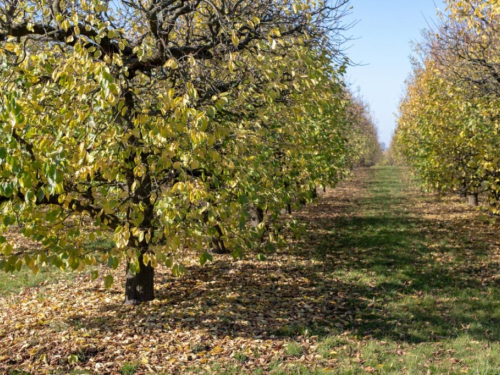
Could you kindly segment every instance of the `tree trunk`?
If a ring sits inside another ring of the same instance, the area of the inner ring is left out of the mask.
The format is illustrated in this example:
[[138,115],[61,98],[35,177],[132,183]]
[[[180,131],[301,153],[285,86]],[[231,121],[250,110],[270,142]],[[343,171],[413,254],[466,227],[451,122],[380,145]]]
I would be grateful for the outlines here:
[[469,206],[476,207],[479,205],[478,199],[478,195],[476,192],[475,194],[471,194],[467,195],[468,203]]
[[311,195],[312,198],[314,199],[318,198],[318,191],[316,185],[314,188],[310,189]]
[[282,214],[280,215],[285,215],[290,214],[288,215],[292,214],[292,208],[290,203],[288,203],[286,207],[287,208],[283,208],[280,213]]
[[326,194],[326,187],[316,187],[316,193],[317,197],[324,197]]
[[215,228],[218,232],[218,236],[213,236],[212,239],[213,249],[212,247],[212,252],[216,254],[227,254],[231,253],[231,251],[225,247],[224,241],[221,238],[223,235],[222,231],[219,225],[216,225]]
[[148,265],[144,265],[142,253],[139,259],[140,271],[134,274],[129,269],[129,265],[127,264],[125,294],[125,304],[132,305],[137,305],[141,303],[154,300],[154,269],[148,262]]
[[462,198],[467,198],[468,193],[467,190],[467,185],[464,181],[461,188],[459,188],[459,196]]
[[249,212],[251,216],[250,223],[250,224],[252,228],[257,228],[259,224],[263,221],[264,217],[264,211],[260,208],[256,207],[252,205],[251,207],[250,205]]

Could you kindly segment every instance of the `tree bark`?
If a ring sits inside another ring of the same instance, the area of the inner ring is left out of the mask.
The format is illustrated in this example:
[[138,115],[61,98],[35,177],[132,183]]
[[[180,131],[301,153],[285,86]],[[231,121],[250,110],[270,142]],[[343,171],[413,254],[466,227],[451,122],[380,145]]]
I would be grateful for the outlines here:
[[280,215],[288,215],[286,214],[291,215],[292,213],[292,208],[290,203],[289,202],[286,206],[286,208],[283,208],[280,213],[282,214]]
[[310,190],[311,192],[311,197],[314,199],[318,198],[318,191],[316,186]]
[[478,195],[476,192],[475,194],[471,194],[467,195],[468,203],[469,206],[476,207],[479,205],[478,196]]
[[263,221],[264,217],[264,213],[263,209],[256,207],[252,205],[249,209],[249,212],[251,216],[250,224],[252,228],[257,228],[258,225]]
[[143,256],[142,253],[139,259],[140,271],[134,274],[129,269],[129,264],[127,264],[125,294],[125,304],[131,305],[135,305],[154,300],[154,269],[151,264],[145,265],[143,261]]
[[212,247],[212,252],[216,254],[227,254],[231,253],[231,251],[225,247],[224,241],[221,238],[223,235],[222,231],[219,225],[216,225],[215,228],[218,232],[218,236],[213,236],[212,239],[213,249]]

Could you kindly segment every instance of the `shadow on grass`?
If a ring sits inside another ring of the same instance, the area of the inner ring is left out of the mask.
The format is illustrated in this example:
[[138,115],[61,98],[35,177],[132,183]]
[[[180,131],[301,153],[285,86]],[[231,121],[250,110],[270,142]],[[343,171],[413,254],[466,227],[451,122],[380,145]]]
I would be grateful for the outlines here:
[[496,341],[500,339],[500,295],[495,277],[499,270],[499,264],[488,260],[488,247],[468,240],[453,225],[437,219],[431,221],[413,217],[407,213],[416,198],[404,192],[395,193],[389,184],[387,189],[376,189],[388,183],[382,177],[365,183],[374,195],[349,200],[350,211],[342,208],[344,215],[339,215],[338,207],[346,205],[342,202],[335,203],[336,196],[327,197],[322,207],[327,211],[318,213],[313,206],[300,216],[308,221],[309,233],[297,246],[293,254],[275,254],[265,263],[242,261],[234,263],[222,257],[205,267],[191,267],[182,279],[160,277],[157,281],[159,302],[134,308],[116,305],[104,305],[102,317],[75,316],[68,323],[89,329],[120,331],[124,325],[144,336],[149,331],[197,330],[206,333],[200,338],[208,350],[211,337],[249,337],[267,339],[308,334],[321,336],[347,331],[359,336],[410,342],[435,342],[465,334],[481,341]]

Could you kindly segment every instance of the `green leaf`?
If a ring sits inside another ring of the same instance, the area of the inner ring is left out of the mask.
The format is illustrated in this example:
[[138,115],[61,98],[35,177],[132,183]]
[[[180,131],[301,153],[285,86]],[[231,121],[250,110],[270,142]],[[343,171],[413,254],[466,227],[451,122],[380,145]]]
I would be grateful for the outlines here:
[[105,287],[109,289],[113,284],[114,280],[112,275],[107,275],[104,279],[104,281]]
[[172,267],[172,273],[174,277],[179,277],[180,275],[180,271],[179,266],[180,265],[176,264]]
[[117,269],[119,265],[119,260],[118,258],[113,256],[109,256],[108,259],[108,263],[107,261],[108,267],[109,267],[113,269]]
[[80,260],[77,258],[70,258],[69,266],[70,266],[72,270],[76,270],[79,266],[80,264]]
[[57,220],[59,216],[60,212],[61,212],[59,206],[48,213],[45,217],[46,220],[50,222],[53,222]]
[[14,187],[12,183],[4,183],[0,185],[0,194],[7,198],[13,197],[12,196],[14,192]]
[[45,195],[45,193],[43,189],[44,188],[40,188],[37,193],[37,201],[40,202],[44,199]]
[[266,259],[264,254],[263,253],[259,253],[257,256],[257,259],[260,261],[265,261]]
[[129,270],[132,274],[136,275],[135,274],[140,271],[140,266],[138,262],[132,261],[129,264]]
[[36,198],[35,194],[32,190],[28,190],[25,195],[25,199],[26,203],[36,202]]
[[200,255],[200,263],[202,266],[208,261],[213,261],[213,256],[206,251],[201,254]]
[[265,250],[270,253],[273,253],[276,249],[275,245],[271,242],[268,241],[265,246]]
[[63,176],[62,172],[61,172],[58,170],[56,170],[55,174],[54,179],[56,183],[57,184],[61,184],[63,181]]
[[8,243],[3,245],[3,252],[5,256],[7,256],[11,255],[13,251],[13,247],[9,244]]

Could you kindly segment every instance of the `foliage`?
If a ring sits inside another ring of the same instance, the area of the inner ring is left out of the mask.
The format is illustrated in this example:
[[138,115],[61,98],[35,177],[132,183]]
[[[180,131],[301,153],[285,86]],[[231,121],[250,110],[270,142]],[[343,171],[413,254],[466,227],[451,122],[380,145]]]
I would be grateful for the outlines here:
[[[355,178],[328,192],[319,203],[310,205],[293,215],[307,224],[308,233],[289,250],[279,249],[264,262],[249,258],[239,261],[236,268],[227,264],[228,254],[203,267],[193,262],[189,264],[190,272],[180,279],[174,277],[164,268],[158,268],[158,300],[136,307],[122,305],[123,286],[116,282],[110,294],[99,282],[77,274],[74,285],[69,286],[63,281],[27,289],[15,296],[0,296],[0,373],[22,370],[33,373],[117,373],[137,364],[136,373],[237,374],[389,373],[394,374],[437,373],[494,373],[500,367],[500,293],[498,288],[499,246],[496,237],[500,226],[482,220],[480,213],[461,204],[458,199],[440,199],[433,195],[423,195],[416,186],[409,185],[406,168],[384,167],[357,170]],[[77,361],[69,363],[71,354]]]
[[350,145],[353,149],[348,155],[351,157],[351,165],[369,167],[375,165],[380,159],[382,155],[382,150],[378,138],[377,130],[375,122],[369,106],[361,97],[357,97],[351,92],[346,93],[350,103],[346,110],[346,118],[350,126],[351,131],[350,138],[351,140]]
[[[111,270],[104,280],[108,287],[114,282],[112,273],[123,261],[127,266],[127,303],[137,303],[153,299],[153,268],[163,263],[177,276],[186,271],[179,259],[186,249],[196,249],[202,265],[213,258],[207,250],[214,245],[230,250],[236,259],[249,249],[260,255],[273,250],[278,240],[272,227],[281,211],[292,203],[309,199],[315,186],[335,185],[346,174],[362,148],[364,131],[356,128],[357,118],[348,117],[347,108],[358,105],[347,97],[342,78],[346,66],[339,47],[343,39],[341,19],[349,0],[311,2],[298,0],[234,1],[165,0],[108,2],[104,1],[9,1],[0,2],[0,220],[4,232],[19,225],[23,235],[43,245],[35,251],[17,251],[8,235],[0,236],[1,253],[0,268],[11,273],[25,265],[37,273],[41,265],[51,264],[59,268],[76,270],[106,262]],[[86,239],[97,240],[106,236],[113,230],[115,248],[109,251],[92,251],[83,246]],[[259,222],[250,220],[256,210]]]
[[395,143],[408,163],[427,187],[441,191],[453,191],[466,195],[487,192],[492,211],[498,213],[500,178],[499,108],[500,88],[497,73],[500,61],[500,41],[498,37],[498,3],[480,0],[468,2],[450,0],[447,15],[442,15],[443,23],[436,32],[429,32],[424,43],[418,50],[422,57],[422,63],[415,62],[413,75],[408,79],[406,96],[401,104]]

